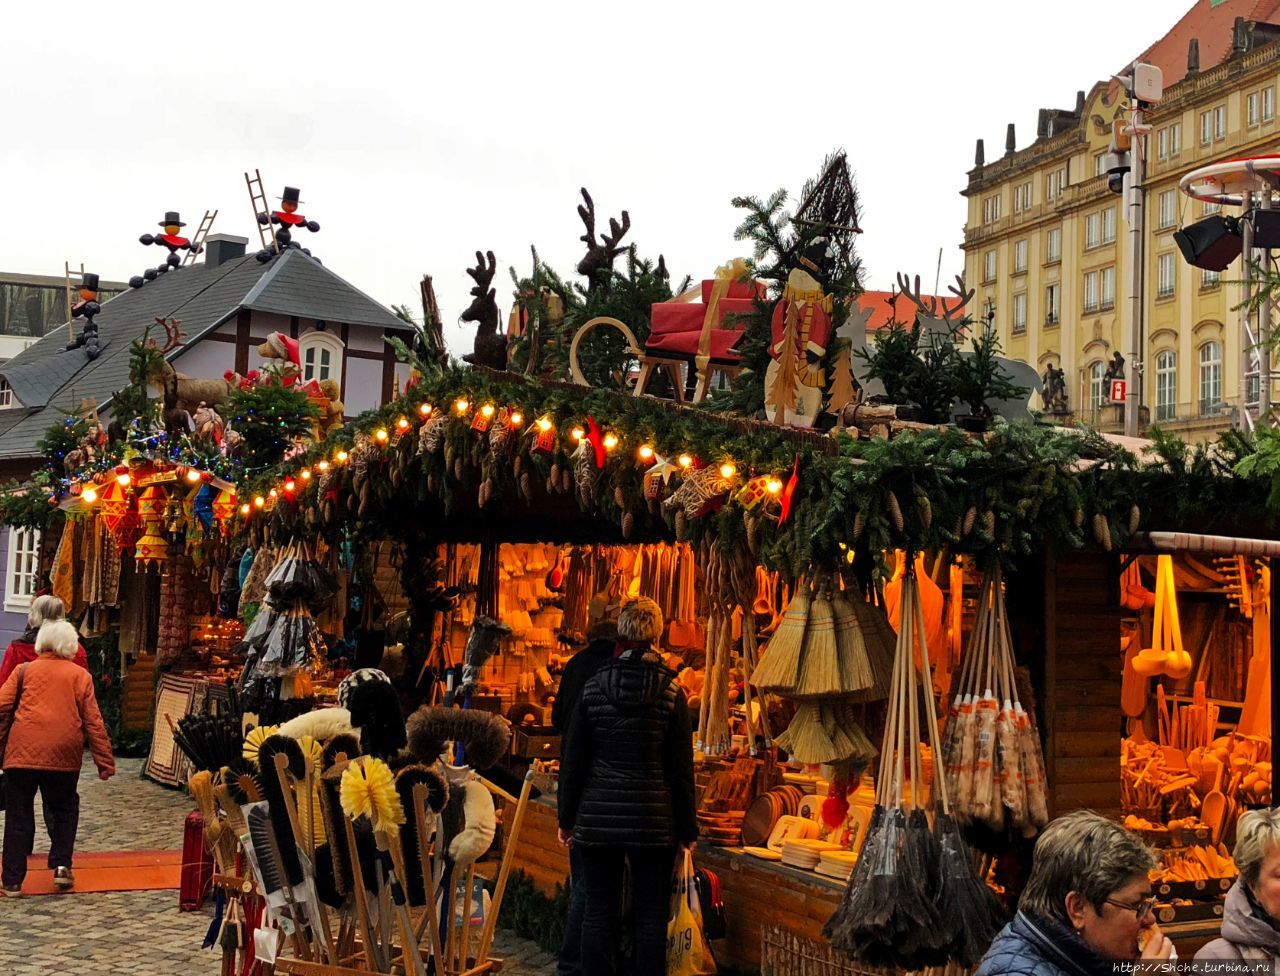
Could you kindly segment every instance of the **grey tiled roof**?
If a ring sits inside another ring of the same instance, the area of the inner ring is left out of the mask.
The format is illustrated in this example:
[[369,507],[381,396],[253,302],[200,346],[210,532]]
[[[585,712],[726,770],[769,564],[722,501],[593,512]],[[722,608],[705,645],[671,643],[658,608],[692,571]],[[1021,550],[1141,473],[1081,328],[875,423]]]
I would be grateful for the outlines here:
[[0,411],[0,458],[34,457],[36,443],[59,413],[78,410],[82,400],[94,399],[101,408],[128,382],[129,346],[150,326],[157,335],[156,317],[179,319],[188,345],[236,314],[240,308],[382,328],[409,329],[395,315],[299,250],[288,250],[271,262],[261,264],[251,255],[210,268],[201,263],[171,271],[138,289],[132,289],[105,302],[96,320],[104,347],[99,359],[90,362],[81,350],[63,351],[68,335],[65,329],[55,330],[0,366],[0,378],[7,380],[21,408]]

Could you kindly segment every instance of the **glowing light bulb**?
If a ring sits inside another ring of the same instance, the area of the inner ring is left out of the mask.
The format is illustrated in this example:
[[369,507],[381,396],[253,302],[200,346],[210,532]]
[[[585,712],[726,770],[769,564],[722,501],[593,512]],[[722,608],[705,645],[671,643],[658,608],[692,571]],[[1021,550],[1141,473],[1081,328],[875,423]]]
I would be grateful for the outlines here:
[[774,495],[780,494],[783,488],[783,484],[781,480],[775,477],[770,477],[766,483],[766,489],[769,494]]
[[246,517],[250,514],[251,510],[250,505],[246,503],[241,505],[239,509],[240,515]]
[[194,483],[201,480],[201,475],[199,471],[194,468],[188,468],[186,475],[187,480]]
[[265,505],[265,499],[262,495],[257,495],[254,499],[253,505],[257,508],[263,508]]
[[81,497],[84,502],[88,504],[94,503],[98,497],[96,490],[92,487],[86,487],[83,491]]
[[312,476],[312,471],[308,468],[301,471],[299,477],[304,481],[309,481]]
[[540,431],[544,433],[550,431],[553,425],[549,418],[544,416],[537,421],[537,424]]
[[335,456],[335,460],[340,464],[344,463],[348,460],[349,454],[344,450],[339,450]]
[[638,455],[641,460],[648,461],[652,460],[655,454],[654,450],[651,446],[646,444],[641,446],[638,450]]
[[405,417],[401,416],[397,421],[397,428],[402,431],[409,429],[410,424],[409,420]]
[[375,433],[375,438],[381,443],[385,443],[389,436],[388,431],[384,428],[379,428]]
[[726,480],[731,479],[736,473],[736,469],[735,465],[729,462],[725,462],[720,466],[719,471],[722,478]]
[[327,471],[330,466],[329,462],[326,460],[322,460],[318,463],[317,468],[322,472]]
[[613,433],[611,432],[606,434],[603,439],[603,443],[606,450],[612,450],[617,447],[619,441],[618,437]]
[[293,493],[296,488],[296,482],[292,479],[285,480],[284,487],[285,493]]
[[131,481],[131,476],[126,472],[117,475],[116,480],[121,487],[126,487],[130,485]]
[[687,469],[693,465],[693,458],[687,454],[681,454],[678,458],[678,463],[681,468]]
[[470,406],[469,401],[464,397],[459,397],[454,404],[454,409],[458,415],[464,415],[469,410]]
[[481,409],[481,414],[487,419],[493,417],[496,411],[495,406],[491,403],[485,403]]
[[274,499],[278,497],[278,491],[276,488],[272,488],[269,492],[269,497]]
[[571,431],[571,436],[574,441],[581,441],[585,436],[585,431],[580,427],[574,427]]
[[424,402],[420,405],[419,410],[420,414],[424,417],[428,416],[432,413],[433,409],[432,405]]
[[510,422],[513,427],[518,427],[522,425],[524,419],[522,413],[518,411],[514,411],[509,415]]

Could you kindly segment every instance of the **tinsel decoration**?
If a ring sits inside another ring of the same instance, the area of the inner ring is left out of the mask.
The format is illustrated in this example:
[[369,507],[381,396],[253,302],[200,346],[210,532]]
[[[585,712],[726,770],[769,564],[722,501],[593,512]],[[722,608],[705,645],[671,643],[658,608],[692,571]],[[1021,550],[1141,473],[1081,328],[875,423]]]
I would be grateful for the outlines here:
[[340,802],[344,814],[352,820],[367,816],[375,831],[397,835],[399,826],[405,822],[405,814],[395,787],[394,777],[389,766],[383,760],[365,756],[352,761],[342,773],[340,785]]

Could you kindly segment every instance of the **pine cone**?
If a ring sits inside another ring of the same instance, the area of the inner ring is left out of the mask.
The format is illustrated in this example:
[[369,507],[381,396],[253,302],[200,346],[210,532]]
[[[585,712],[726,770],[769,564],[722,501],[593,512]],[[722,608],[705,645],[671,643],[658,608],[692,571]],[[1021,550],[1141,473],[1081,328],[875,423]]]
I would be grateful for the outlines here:
[[560,471],[560,481],[561,491],[566,493],[570,491],[572,487],[572,479],[569,471],[567,468]]
[[545,484],[547,494],[550,495],[559,493],[559,486],[552,481],[549,477]]
[[744,516],[745,534],[748,550],[754,556],[758,554],[759,531],[759,519],[751,515]]
[[1112,543],[1110,526],[1106,517],[1101,512],[1094,515],[1092,522],[1094,538],[1105,551],[1110,552],[1112,548]]
[[996,525],[996,517],[993,509],[987,509],[983,516],[984,522],[984,531],[987,536],[994,538]]
[[519,476],[519,482],[520,492],[526,501],[532,501],[532,479],[528,471],[522,471]]
[[904,531],[904,517],[898,499],[892,490],[886,490],[885,494],[885,498],[891,521],[896,531],[900,534]]
[[446,442],[444,450],[444,458],[446,468],[453,468],[456,452],[452,443],[453,442]]
[[561,469],[558,463],[553,462],[550,471],[550,481],[558,486],[560,483],[560,477]]
[[455,478],[460,482],[464,479],[465,468],[462,457],[457,457],[454,461],[453,466]]
[[687,531],[687,519],[682,509],[678,509],[675,515],[674,522],[676,538],[680,541],[686,541],[688,536]]
[[1130,534],[1136,533],[1140,525],[1141,515],[1141,510],[1137,504],[1132,504],[1129,514],[1128,530]]
[[921,493],[917,497],[917,504],[923,529],[927,531],[931,528],[932,518],[932,507],[929,499],[925,494]]
[[977,510],[975,506],[970,506],[964,514],[961,534],[965,536],[969,535],[972,531],[976,523],[977,514]]
[[621,486],[616,486],[614,492],[614,499],[616,506],[620,509],[625,508],[625,495]]
[[522,474],[523,462],[522,455],[516,454],[513,459],[512,466],[513,474],[518,477]]
[[957,539],[960,537],[963,531],[963,515],[957,516],[957,517],[952,530],[952,536]]
[[859,509],[855,516],[853,524],[852,535],[853,540],[856,541],[860,538],[865,528],[866,518],[864,510]]
[[633,533],[635,524],[635,518],[632,512],[628,511],[623,514],[621,521],[621,531],[624,539],[630,539]]
[[1073,516],[1073,522],[1076,529],[1081,529],[1084,523],[1085,515],[1083,508],[1077,507]]

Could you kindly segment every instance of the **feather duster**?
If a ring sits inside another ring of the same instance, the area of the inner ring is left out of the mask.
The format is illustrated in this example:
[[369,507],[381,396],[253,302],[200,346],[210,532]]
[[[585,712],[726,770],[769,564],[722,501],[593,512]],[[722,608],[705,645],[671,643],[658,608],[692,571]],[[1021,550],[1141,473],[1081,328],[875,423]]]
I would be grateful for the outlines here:
[[276,731],[295,739],[307,735],[323,742],[342,734],[351,734],[354,730],[350,712],[345,708],[333,707],[306,712],[280,725]]
[[342,775],[340,785],[340,801],[343,813],[353,821],[363,816],[369,818],[375,830],[391,834],[397,833],[401,824],[405,823],[405,815],[396,791],[394,779],[390,769],[384,761],[371,757],[363,757],[350,763]]
[[446,742],[453,741],[461,744],[464,761],[475,769],[485,769],[496,764],[508,751],[510,744],[510,726],[501,716],[475,710],[462,710],[439,706],[423,706],[410,717],[408,724],[408,750],[421,762],[428,765],[435,763],[443,751]]

